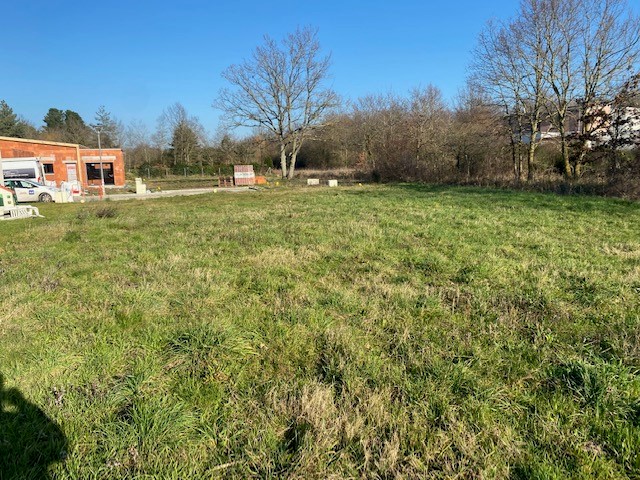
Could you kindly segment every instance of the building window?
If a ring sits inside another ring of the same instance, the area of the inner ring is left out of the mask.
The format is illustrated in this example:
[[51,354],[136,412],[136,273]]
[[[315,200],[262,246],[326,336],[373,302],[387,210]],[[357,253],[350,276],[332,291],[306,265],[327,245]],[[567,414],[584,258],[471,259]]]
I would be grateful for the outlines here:
[[47,174],[54,174],[54,166],[53,164],[43,163],[44,173]]
[[[87,173],[87,177],[89,181],[94,180],[101,180],[100,165],[99,163],[87,163],[86,166]],[[114,184],[113,163],[109,162],[103,162],[102,166],[104,174],[104,184]]]

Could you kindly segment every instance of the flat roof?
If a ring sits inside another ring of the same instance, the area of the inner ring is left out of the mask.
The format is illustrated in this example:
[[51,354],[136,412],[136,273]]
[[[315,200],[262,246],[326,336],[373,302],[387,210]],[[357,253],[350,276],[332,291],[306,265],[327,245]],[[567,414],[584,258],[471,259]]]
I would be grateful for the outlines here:
[[80,145],[76,144],[57,142],[44,140],[28,139],[21,138],[9,137],[0,136],[0,141],[8,141],[24,143],[39,144],[47,145],[62,146],[76,148],[80,147]]
[[90,150],[92,151],[96,151],[96,152],[100,150],[104,151],[113,150],[119,151],[123,149],[118,147],[108,148],[103,148],[99,149],[98,147],[87,147],[81,146],[80,149],[82,151]]
[[[85,150],[96,151],[100,150],[99,148],[95,147],[87,147],[80,144],[76,144],[59,142],[45,140],[27,139],[14,137],[10,137],[0,136],[0,141],[9,141],[30,144],[35,144],[67,147],[76,148],[80,149],[81,151]],[[102,148],[101,150],[104,151],[113,150],[118,151],[122,151],[122,148],[118,147],[114,147],[112,148]]]

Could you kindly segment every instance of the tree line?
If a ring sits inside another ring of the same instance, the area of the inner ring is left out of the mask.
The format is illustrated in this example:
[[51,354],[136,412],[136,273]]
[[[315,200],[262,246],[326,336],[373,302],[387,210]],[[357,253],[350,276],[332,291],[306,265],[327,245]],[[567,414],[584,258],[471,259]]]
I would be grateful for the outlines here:
[[246,138],[238,138],[223,129],[212,136],[207,132],[197,117],[189,114],[182,104],[176,103],[164,109],[158,118],[153,132],[143,122],[134,121],[126,126],[102,106],[96,111],[93,122],[87,123],[78,112],[66,109],[50,108],[43,118],[43,125],[38,128],[16,113],[4,100],[0,100],[0,136],[79,144],[89,148],[98,148],[98,132],[100,132],[100,147],[105,148],[124,148],[126,168],[132,173],[157,176],[183,173],[187,171],[192,174],[215,174],[223,165],[228,173],[230,165],[241,163],[263,163],[269,167],[274,167],[269,151],[270,140],[263,138],[259,140],[253,135]]
[[98,148],[98,132],[100,132],[100,146],[104,148],[119,147],[122,143],[124,126],[109,113],[103,105],[96,111],[93,124],[87,124],[80,114],[72,110],[63,110],[56,108],[49,108],[43,119],[43,125],[38,128],[14,112],[5,100],[0,100],[0,136],[45,140],[66,143],[80,144],[89,148]]

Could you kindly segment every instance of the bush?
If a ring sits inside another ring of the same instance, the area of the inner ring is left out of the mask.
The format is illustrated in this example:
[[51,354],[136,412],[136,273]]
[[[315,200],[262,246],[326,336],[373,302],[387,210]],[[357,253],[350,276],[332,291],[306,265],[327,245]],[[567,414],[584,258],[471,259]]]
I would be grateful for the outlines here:
[[106,205],[96,210],[95,215],[98,218],[112,218],[116,217],[118,213],[116,208],[112,205]]

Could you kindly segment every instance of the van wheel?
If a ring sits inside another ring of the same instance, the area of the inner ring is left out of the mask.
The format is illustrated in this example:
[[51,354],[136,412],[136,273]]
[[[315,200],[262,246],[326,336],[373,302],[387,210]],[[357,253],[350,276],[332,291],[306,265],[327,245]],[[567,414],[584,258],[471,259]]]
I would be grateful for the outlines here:
[[53,200],[51,195],[47,193],[43,193],[39,195],[39,201],[42,202],[49,203],[47,202],[52,202],[52,200]]

